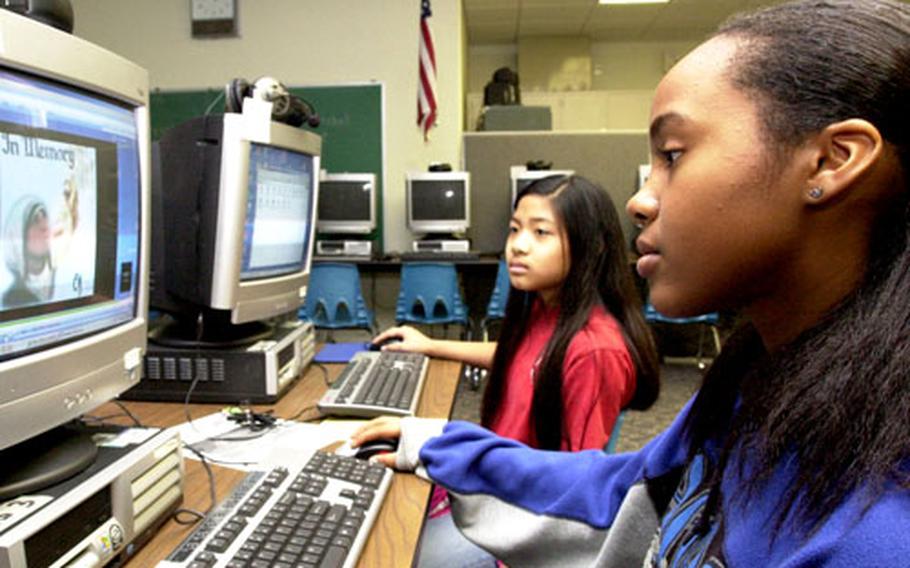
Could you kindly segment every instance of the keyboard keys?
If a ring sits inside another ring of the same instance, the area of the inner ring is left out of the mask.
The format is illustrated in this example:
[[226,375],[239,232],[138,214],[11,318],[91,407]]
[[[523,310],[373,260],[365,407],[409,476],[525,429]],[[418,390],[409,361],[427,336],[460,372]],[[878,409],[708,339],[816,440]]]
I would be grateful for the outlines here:
[[413,353],[383,352],[368,352],[358,352],[345,368],[317,405],[323,414],[331,414],[369,417],[387,414],[405,416],[414,414],[421,391],[429,360],[425,355]]
[[[167,559],[197,568],[225,565],[232,568],[266,566],[274,568],[306,566],[343,566],[351,554],[357,555],[371,523],[386,493],[391,473],[381,466],[353,458],[317,452],[300,470],[292,473],[283,468],[266,473],[252,472],[226,500],[219,504],[190,536]],[[243,512],[249,509],[256,509],[248,515]]]

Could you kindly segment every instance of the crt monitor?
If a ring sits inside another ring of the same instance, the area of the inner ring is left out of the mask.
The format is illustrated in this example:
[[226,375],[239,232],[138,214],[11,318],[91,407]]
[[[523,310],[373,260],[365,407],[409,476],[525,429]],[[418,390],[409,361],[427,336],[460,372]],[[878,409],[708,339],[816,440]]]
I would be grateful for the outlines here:
[[34,467],[46,484],[90,464],[96,447],[84,437],[68,438],[59,427],[113,398],[138,382],[147,333],[147,220],[149,145],[148,80],[146,71],[120,57],[76,37],[5,10],[0,10],[0,223],[3,265],[0,269],[0,477],[0,498],[35,489],[16,474],[27,469],[20,460],[30,456],[50,461]]
[[406,183],[408,226],[413,233],[441,234],[464,233],[470,226],[470,173],[462,171],[448,172],[409,172],[406,177]]
[[525,166],[510,166],[510,172],[511,204],[514,209],[516,197],[523,189],[535,181],[552,176],[569,176],[574,175],[574,170],[530,170]]
[[242,336],[241,327],[255,328],[270,318],[297,311],[304,301],[310,268],[317,202],[320,137],[306,130],[269,120],[252,113],[227,113],[193,118],[166,131],[154,147],[153,214],[152,307],[170,313],[191,333],[198,318],[216,325],[202,325],[210,331],[230,329]]
[[317,220],[317,230],[322,233],[337,234],[368,234],[376,228],[375,186],[377,177],[371,173],[328,173],[324,172],[320,175]]

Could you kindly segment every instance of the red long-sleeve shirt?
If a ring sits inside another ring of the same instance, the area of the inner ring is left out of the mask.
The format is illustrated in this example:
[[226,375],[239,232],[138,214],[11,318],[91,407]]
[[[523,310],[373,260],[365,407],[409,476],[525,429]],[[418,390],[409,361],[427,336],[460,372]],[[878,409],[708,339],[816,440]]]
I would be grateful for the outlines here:
[[[635,367],[622,336],[618,322],[600,306],[595,306],[587,323],[570,342],[563,364],[563,440],[560,449],[568,451],[603,447],[608,440],[615,421],[620,411],[633,397],[636,382]],[[531,408],[535,376],[539,373],[541,357],[557,323],[558,309],[545,307],[539,299],[533,307],[526,335],[515,353],[508,371],[503,402],[491,429],[498,434],[534,446],[538,445],[532,431]]]

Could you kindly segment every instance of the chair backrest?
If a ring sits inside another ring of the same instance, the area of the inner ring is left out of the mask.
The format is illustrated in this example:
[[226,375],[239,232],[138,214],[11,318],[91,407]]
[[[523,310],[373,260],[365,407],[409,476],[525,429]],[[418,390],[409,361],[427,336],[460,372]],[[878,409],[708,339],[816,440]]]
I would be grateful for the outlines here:
[[399,294],[396,309],[396,322],[425,323],[429,324],[442,323],[457,323],[468,324],[467,312],[460,292],[457,274],[454,264],[450,263],[415,262],[402,264]]
[[303,314],[317,327],[335,328],[352,327],[363,327],[368,329],[372,327],[372,315],[367,309],[361,291],[359,272],[356,265],[341,263],[320,263],[312,265]]
[[646,302],[643,309],[645,320],[651,323],[691,324],[698,323],[703,323],[712,325],[716,325],[719,321],[719,314],[715,312],[694,316],[677,318],[665,316],[656,310],[650,302]]
[[507,265],[505,260],[501,259],[498,267],[495,284],[487,306],[486,316],[486,320],[503,319],[505,315],[505,309],[510,290],[510,282]]
[[616,420],[612,429],[610,437],[603,450],[607,453],[615,453],[626,411],[627,410],[622,410],[617,416]]

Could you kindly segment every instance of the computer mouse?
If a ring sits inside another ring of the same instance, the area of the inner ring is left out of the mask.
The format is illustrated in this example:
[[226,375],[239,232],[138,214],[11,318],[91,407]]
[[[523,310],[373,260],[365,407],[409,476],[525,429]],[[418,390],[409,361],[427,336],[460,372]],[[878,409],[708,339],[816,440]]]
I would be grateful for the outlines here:
[[368,349],[371,351],[380,351],[383,346],[395,343],[400,343],[401,339],[396,337],[392,337],[384,340],[380,342],[376,343],[370,342]]
[[388,453],[396,453],[398,445],[398,439],[386,438],[380,438],[365,442],[360,446],[355,449],[354,456],[359,459],[367,460],[374,455]]

